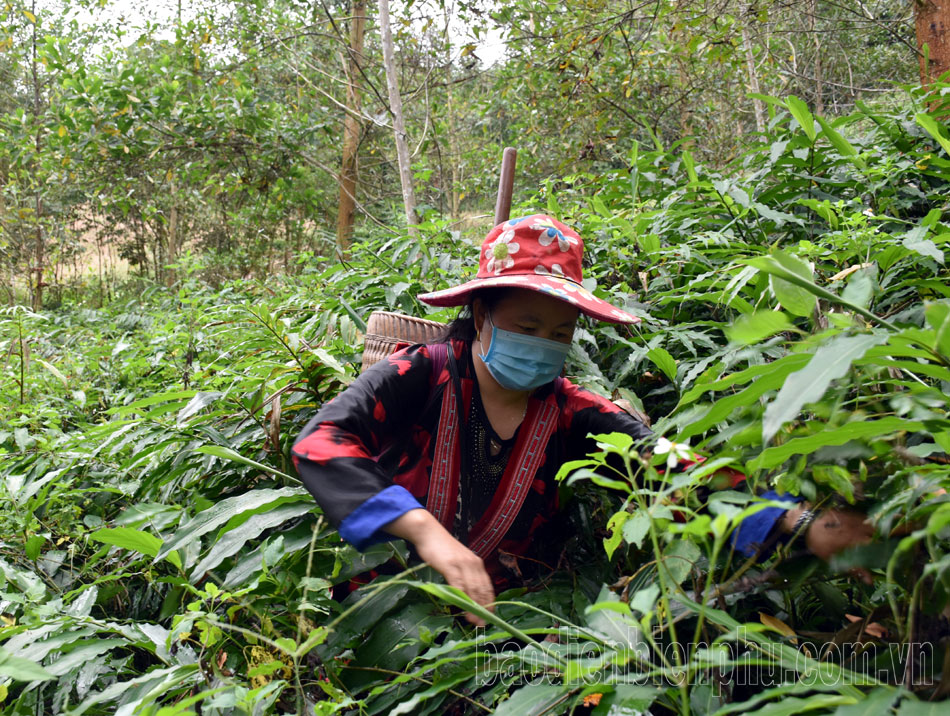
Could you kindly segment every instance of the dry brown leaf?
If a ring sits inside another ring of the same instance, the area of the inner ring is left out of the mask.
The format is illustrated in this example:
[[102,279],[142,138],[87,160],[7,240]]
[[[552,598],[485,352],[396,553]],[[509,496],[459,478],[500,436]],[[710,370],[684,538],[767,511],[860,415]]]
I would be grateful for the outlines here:
[[[870,622],[863,627],[863,632],[873,637],[880,639],[886,639],[888,634],[888,630],[877,622]],[[856,616],[849,614],[845,614],[846,618],[853,623],[862,621],[861,617]]]
[[584,697],[583,702],[583,707],[591,707],[599,705],[603,695],[602,693],[593,693]]
[[764,625],[778,632],[783,635],[791,638],[792,643],[797,645],[798,641],[796,632],[790,627],[778,618],[759,612],[760,621]]
[[862,269],[871,267],[873,263],[860,263],[862,264],[853,265],[839,272],[830,278],[830,281],[837,281],[845,278],[855,272]]

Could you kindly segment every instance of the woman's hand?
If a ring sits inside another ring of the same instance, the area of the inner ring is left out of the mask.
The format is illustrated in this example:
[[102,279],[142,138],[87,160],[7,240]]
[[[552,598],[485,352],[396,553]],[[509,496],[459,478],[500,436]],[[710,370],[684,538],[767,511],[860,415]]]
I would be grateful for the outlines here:
[[[412,542],[421,559],[442,574],[447,583],[462,590],[475,602],[491,610],[495,595],[492,583],[481,558],[451,535],[431,513],[421,508],[407,512],[384,527],[385,531]],[[465,617],[476,626],[484,626],[484,620],[468,612]]]
[[[812,521],[804,535],[805,545],[809,551],[826,561],[839,552],[851,547],[869,543],[872,539],[874,531],[865,514],[852,510],[829,509],[821,511],[817,517]],[[787,512],[783,518],[782,529],[789,534],[793,532],[795,523],[807,506],[807,504]],[[851,571],[867,583],[871,583],[871,575],[866,569],[857,568]]]

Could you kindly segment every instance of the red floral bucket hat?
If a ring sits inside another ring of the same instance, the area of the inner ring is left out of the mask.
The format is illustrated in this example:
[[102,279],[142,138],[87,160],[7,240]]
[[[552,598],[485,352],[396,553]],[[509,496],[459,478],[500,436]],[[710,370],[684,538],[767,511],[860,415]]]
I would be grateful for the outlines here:
[[496,226],[489,232],[482,244],[478,272],[476,278],[458,286],[443,290],[419,295],[420,300],[430,305],[444,307],[466,305],[473,290],[492,287],[511,287],[528,289],[547,294],[576,306],[581,312],[600,320],[616,323],[639,323],[641,319],[596,297],[582,286],[583,240],[575,231],[547,215],[536,214],[510,220]]

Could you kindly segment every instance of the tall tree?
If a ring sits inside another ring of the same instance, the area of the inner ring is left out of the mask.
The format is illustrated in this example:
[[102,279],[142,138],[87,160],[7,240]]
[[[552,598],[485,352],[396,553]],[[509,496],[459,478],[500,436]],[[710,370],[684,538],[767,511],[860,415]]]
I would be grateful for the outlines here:
[[405,212],[410,234],[415,234],[415,226],[419,223],[415,208],[416,206],[409,152],[401,99],[396,71],[388,0],[379,0],[379,18],[384,62],[390,106],[392,115],[399,173]]
[[[43,208],[40,183],[37,177],[33,177],[36,183],[34,200],[35,242],[35,262],[33,268],[35,275],[35,281],[33,285],[32,300],[33,309],[37,311],[42,309],[44,280],[43,274],[45,261],[45,240],[42,223],[42,216]],[[33,0],[32,10],[28,16],[33,26],[31,44],[31,74],[33,98],[32,110],[35,127],[35,157],[38,162],[42,149],[43,136],[40,116],[42,111],[41,96],[41,86],[38,68],[39,61],[37,44],[38,40],[38,33],[36,13],[36,2]]]
[[921,84],[926,86],[931,84],[950,69],[950,0],[917,0],[916,25],[917,44],[920,51],[920,76]]
[[349,42],[349,57],[345,67],[346,77],[346,110],[344,121],[342,160],[339,182],[340,186],[339,205],[337,219],[337,249],[341,256],[348,250],[352,232],[358,174],[358,151],[361,129],[360,115],[361,105],[359,86],[363,48],[366,8],[365,0],[351,0]]

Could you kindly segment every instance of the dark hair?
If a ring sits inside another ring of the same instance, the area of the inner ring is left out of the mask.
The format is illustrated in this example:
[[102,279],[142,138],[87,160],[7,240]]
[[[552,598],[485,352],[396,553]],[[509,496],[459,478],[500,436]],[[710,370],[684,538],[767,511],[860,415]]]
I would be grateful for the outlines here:
[[476,289],[470,294],[468,302],[460,311],[458,315],[452,322],[448,324],[445,330],[439,338],[440,342],[446,342],[451,339],[460,340],[470,343],[475,339],[477,331],[473,314],[473,302],[478,297],[490,312],[510,293],[511,289],[506,287]]

